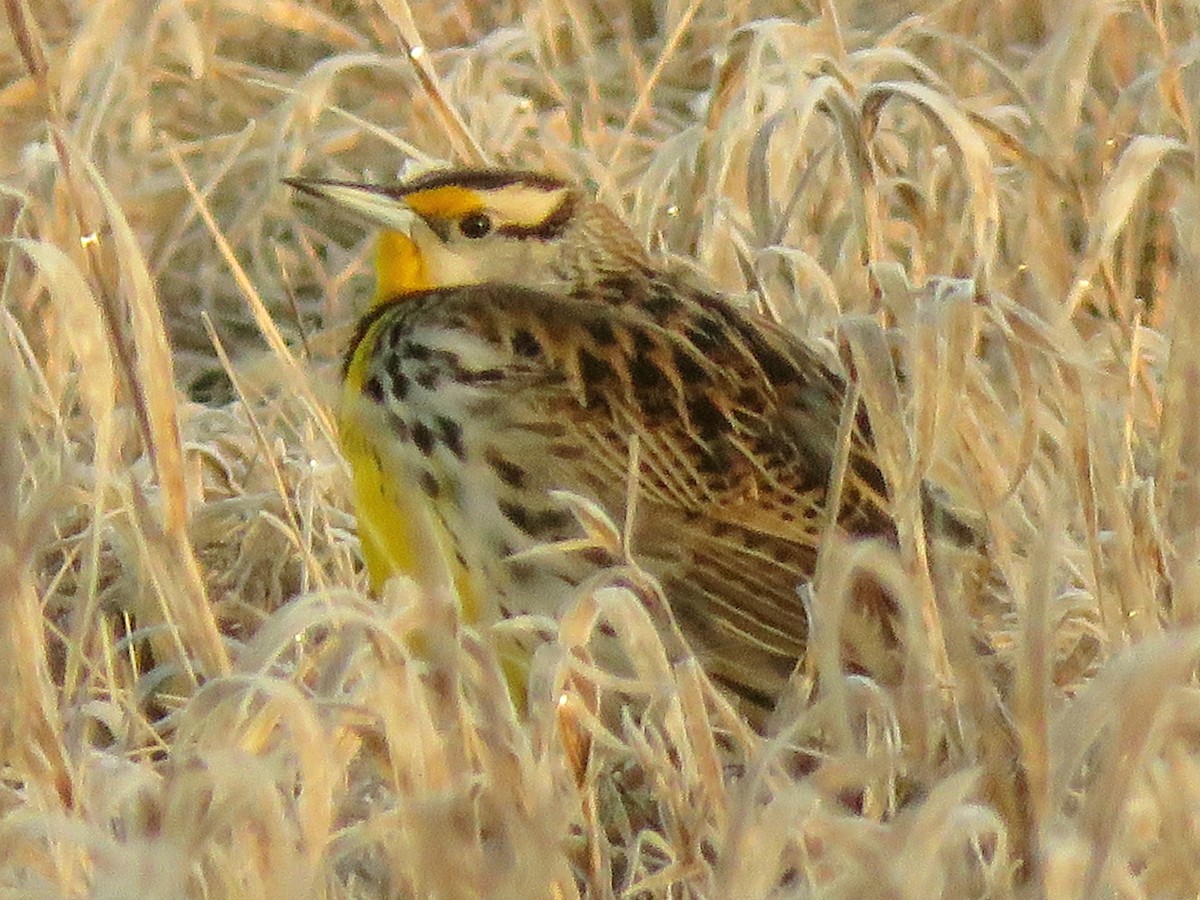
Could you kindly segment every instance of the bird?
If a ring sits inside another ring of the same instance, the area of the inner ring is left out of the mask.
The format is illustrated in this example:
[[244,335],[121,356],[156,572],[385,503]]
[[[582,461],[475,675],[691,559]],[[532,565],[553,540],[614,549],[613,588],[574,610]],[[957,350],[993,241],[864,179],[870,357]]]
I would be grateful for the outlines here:
[[[800,587],[810,580],[830,521],[845,535],[895,540],[895,525],[868,418],[860,403],[844,413],[849,382],[812,345],[774,321],[653,255],[615,211],[571,179],[536,170],[450,167],[387,184],[291,177],[285,183],[378,229],[375,296],[344,356],[339,417],[341,447],[350,464],[364,560],[376,590],[395,574],[434,578],[438,566],[457,588],[467,620],[487,624],[520,615],[555,615],[580,583],[609,562],[595,548],[541,555],[535,549],[578,541],[582,529],[571,498],[584,498],[620,521],[636,501],[628,543],[640,566],[660,582],[673,620],[709,677],[749,715],[769,715],[805,655],[811,625]],[[835,463],[848,438],[847,462]]]

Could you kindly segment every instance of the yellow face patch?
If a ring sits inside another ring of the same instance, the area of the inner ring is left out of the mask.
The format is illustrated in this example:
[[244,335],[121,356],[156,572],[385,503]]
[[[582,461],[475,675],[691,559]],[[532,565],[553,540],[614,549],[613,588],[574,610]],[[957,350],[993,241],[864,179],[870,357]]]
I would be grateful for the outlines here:
[[376,248],[375,267],[376,278],[375,305],[399,296],[429,289],[434,286],[429,282],[426,265],[416,244],[407,234],[384,229],[379,235]]
[[472,240],[461,235],[452,223],[472,213],[486,212],[496,229],[536,229],[558,210],[568,195],[567,188],[548,190],[519,183],[488,190],[476,190],[450,184],[404,193],[392,197],[348,195],[342,205],[352,200],[355,208],[384,226],[378,238],[375,261],[376,279],[375,306],[396,298],[436,288],[479,283],[487,271],[486,257]]
[[456,219],[471,213],[486,212],[494,216],[498,226],[509,225],[529,228],[538,226],[559,207],[567,195],[567,188],[547,190],[518,183],[484,191],[465,188],[455,185],[446,185],[405,194],[401,200],[410,210],[426,219]]
[[484,206],[479,192],[454,185],[445,185],[438,187],[406,194],[403,198],[404,202],[412,211],[424,217],[454,218],[482,210]]

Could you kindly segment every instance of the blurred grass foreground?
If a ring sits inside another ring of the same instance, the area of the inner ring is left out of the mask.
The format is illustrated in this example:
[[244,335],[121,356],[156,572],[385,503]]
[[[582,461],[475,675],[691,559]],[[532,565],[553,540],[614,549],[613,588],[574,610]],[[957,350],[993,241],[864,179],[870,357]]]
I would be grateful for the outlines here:
[[[1200,893],[1200,191],[1200,9],[1194,3],[986,0],[951,3],[611,0],[444,4],[425,0],[6,0],[0,48],[0,218],[3,222],[0,471],[0,898],[577,897],[1193,897]],[[410,166],[487,161],[555,170],[596,188],[655,250],[691,266],[854,366],[891,479],[932,479],[981,530],[999,579],[984,603],[958,564],[878,544],[827,546],[811,599],[816,631],[854,568],[878,571],[904,600],[906,676],[897,688],[838,670],[835,640],[812,647],[821,684],[760,737],[729,712],[691,659],[667,655],[630,592],[613,582],[583,592],[534,661],[527,714],[514,713],[494,658],[447,604],[398,579],[378,598],[367,593],[330,412],[340,350],[369,290],[370,235],[294,202],[278,179],[289,174],[388,179]],[[622,621],[637,677],[588,668],[579,652],[596,611]],[[418,658],[406,635],[440,635]]]

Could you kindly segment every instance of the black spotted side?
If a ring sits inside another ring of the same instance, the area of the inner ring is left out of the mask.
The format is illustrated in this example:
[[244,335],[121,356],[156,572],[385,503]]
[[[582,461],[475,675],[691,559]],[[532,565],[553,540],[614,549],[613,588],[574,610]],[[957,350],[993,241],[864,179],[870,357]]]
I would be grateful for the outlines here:
[[[600,287],[548,292],[503,285],[483,285],[423,293],[383,306],[359,330],[380,336],[361,392],[403,427],[405,458],[471,567],[488,571],[500,594],[520,582],[500,603],[506,609],[541,585],[585,578],[589,560],[578,554],[568,579],[545,554],[524,557],[519,567],[503,560],[537,544],[579,535],[578,525],[552,492],[573,492],[598,503],[619,523],[626,512],[633,444],[637,442],[637,510],[630,542],[635,558],[663,582],[678,622],[714,677],[738,687],[752,704],[776,695],[804,648],[809,624],[797,588],[811,576],[826,517],[824,509],[838,444],[845,383],[800,340],[711,294],[646,270],[600,277]],[[886,494],[863,413],[857,415],[838,520],[850,532],[892,534]]]

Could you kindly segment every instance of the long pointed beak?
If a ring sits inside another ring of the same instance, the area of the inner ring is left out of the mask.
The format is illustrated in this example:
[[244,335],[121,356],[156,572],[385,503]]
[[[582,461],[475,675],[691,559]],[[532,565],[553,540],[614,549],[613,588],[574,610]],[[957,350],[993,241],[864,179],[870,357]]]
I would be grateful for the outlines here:
[[404,201],[391,194],[382,186],[363,183],[289,177],[282,179],[285,184],[301,192],[328,202],[336,207],[374,226],[409,233],[418,216]]

